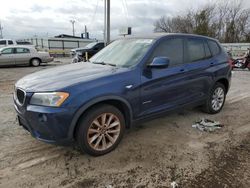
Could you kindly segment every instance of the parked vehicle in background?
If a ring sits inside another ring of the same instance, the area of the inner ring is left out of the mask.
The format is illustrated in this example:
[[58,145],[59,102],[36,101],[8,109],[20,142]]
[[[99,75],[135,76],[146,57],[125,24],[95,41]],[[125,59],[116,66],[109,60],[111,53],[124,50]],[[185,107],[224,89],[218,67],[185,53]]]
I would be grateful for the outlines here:
[[7,46],[13,45],[17,45],[16,41],[11,39],[0,39],[0,48]]
[[245,55],[245,56],[240,58],[234,59],[231,57],[232,69],[245,69],[247,68],[250,72],[250,50],[249,47]]
[[78,53],[76,53],[72,59],[71,63],[76,63],[85,61],[85,59],[83,59],[82,54]]
[[149,118],[156,117],[166,112],[189,106],[202,106],[204,111],[211,114],[219,113],[223,107],[227,93],[230,87],[231,71],[228,55],[217,41],[211,38],[196,35],[180,34],[155,34],[151,36],[128,37],[114,41],[90,59],[90,62],[66,65],[34,73],[19,80],[15,85],[14,103],[20,125],[30,132],[32,136],[44,142],[61,144],[76,141],[82,151],[95,156],[106,154],[116,148],[123,136],[125,129],[130,127],[135,123]]
[[31,42],[25,41],[16,41],[17,45],[23,45],[34,46]]
[[53,57],[50,56],[48,52],[38,52],[34,47],[28,46],[21,46],[17,45],[19,46],[9,46],[2,48],[0,48],[0,66],[11,65],[22,65],[26,64],[32,66],[38,66],[42,63],[47,63],[53,61]]
[[92,42],[94,43],[90,43],[86,46],[82,48],[71,49],[70,53],[73,58],[76,54],[79,54],[85,61],[87,57],[85,57],[85,55],[86,51],[88,54],[88,58],[90,58],[102,49],[104,48],[104,43],[102,42]]

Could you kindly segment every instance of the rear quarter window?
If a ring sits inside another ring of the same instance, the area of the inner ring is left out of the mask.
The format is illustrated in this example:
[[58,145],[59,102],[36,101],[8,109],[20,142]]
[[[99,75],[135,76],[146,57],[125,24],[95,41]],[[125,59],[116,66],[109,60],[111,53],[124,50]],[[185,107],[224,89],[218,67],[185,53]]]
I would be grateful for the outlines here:
[[220,48],[218,44],[217,43],[217,42],[210,40],[208,40],[208,44],[211,52],[213,56],[215,56],[219,54],[221,49]]

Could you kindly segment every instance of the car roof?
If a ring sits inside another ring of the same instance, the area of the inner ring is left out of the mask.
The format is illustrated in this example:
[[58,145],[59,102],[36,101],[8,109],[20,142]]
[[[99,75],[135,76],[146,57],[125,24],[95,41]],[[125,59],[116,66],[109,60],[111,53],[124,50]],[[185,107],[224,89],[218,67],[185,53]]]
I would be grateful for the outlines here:
[[0,39],[1,40],[9,40],[13,41],[13,39]]
[[153,34],[141,35],[131,35],[124,38],[126,39],[133,38],[137,39],[135,38],[141,39],[139,38],[144,39],[158,39],[168,36],[176,36],[191,37],[203,38],[206,39],[218,41],[216,39],[209,37],[201,35],[194,34],[180,33],[151,33]]

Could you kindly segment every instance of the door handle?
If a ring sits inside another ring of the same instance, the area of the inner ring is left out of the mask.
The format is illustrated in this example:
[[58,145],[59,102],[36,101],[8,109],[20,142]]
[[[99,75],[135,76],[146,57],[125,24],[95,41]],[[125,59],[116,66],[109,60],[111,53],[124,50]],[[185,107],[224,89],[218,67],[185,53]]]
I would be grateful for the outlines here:
[[212,62],[211,61],[210,66],[213,66],[214,64],[214,62]]
[[184,72],[186,70],[183,68],[179,70],[181,71],[179,72]]

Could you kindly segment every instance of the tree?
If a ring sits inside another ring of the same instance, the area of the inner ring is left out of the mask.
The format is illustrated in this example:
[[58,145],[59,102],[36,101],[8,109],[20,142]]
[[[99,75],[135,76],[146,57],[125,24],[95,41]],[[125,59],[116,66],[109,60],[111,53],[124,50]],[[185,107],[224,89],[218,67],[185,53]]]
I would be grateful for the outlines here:
[[216,38],[222,42],[250,42],[250,16],[249,18],[250,9],[244,9],[242,5],[242,0],[231,0],[227,1],[225,0],[218,3],[211,3],[196,10],[187,10],[185,14],[181,16],[168,17],[164,16],[154,22],[154,31],[157,32],[183,33],[190,33],[204,35]]

